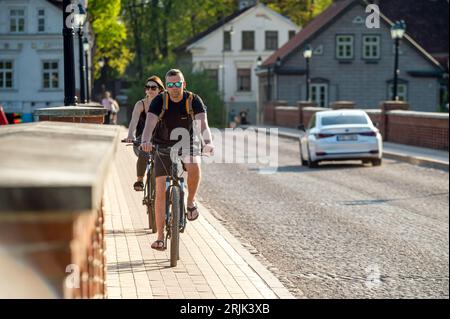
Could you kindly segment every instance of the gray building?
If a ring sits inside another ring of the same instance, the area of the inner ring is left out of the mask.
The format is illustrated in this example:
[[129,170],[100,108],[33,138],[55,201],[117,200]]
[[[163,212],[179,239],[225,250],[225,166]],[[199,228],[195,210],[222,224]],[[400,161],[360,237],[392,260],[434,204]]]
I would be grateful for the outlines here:
[[[358,107],[367,108],[378,108],[380,101],[391,100],[393,86],[395,51],[390,29],[393,23],[388,17],[391,11],[396,13],[394,19],[400,19],[399,15],[402,11],[398,7],[413,7],[410,2],[406,5],[405,0],[391,0],[389,5],[382,6],[389,1],[335,0],[328,8],[307,25],[292,39],[268,58],[257,71],[259,78],[259,90],[261,106],[268,100],[285,100],[291,105],[296,105],[297,101],[306,100],[306,61],[302,53],[309,44],[313,48],[313,54],[309,64],[311,82],[309,90],[310,99],[320,106],[326,106],[335,101],[355,101]],[[408,9],[403,13],[407,25],[406,34],[400,43],[398,93],[399,99],[407,101],[412,110],[433,112],[438,110],[446,96],[445,92],[448,82],[448,2],[444,0],[431,1],[427,0],[414,1],[414,11]],[[381,11],[378,27],[372,10],[366,11],[368,4],[376,4]],[[412,37],[420,38],[426,46],[433,48],[434,52],[429,52]],[[375,22],[375,27],[370,28],[366,21]],[[427,32],[433,32],[428,36],[419,37]]]

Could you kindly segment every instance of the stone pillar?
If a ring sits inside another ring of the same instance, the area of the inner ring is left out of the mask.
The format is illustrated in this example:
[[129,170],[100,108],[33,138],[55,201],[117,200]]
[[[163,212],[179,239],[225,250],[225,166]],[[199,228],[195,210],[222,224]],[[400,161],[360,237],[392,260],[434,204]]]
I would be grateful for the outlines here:
[[388,112],[394,110],[409,110],[409,104],[403,101],[384,101],[380,103],[381,114],[381,118],[379,130],[383,137],[383,141],[388,141],[389,133],[389,129]]
[[105,280],[106,272],[103,209],[102,205],[103,191],[110,165],[113,161],[120,130],[117,126],[95,125],[77,125],[72,123],[50,122],[36,122],[18,125],[8,125],[0,128],[0,154],[9,154],[0,158],[0,288],[8,287],[7,291],[0,289],[0,298],[106,298]]
[[306,126],[307,123],[304,123],[303,118],[304,120],[303,113],[303,109],[306,107],[317,107],[317,105],[315,102],[307,101],[298,101],[297,103],[299,110],[299,115],[298,122],[299,124],[303,124]]
[[353,101],[335,101],[330,104],[330,108],[333,110],[344,109],[353,109],[356,107],[356,103]]
[[97,104],[91,104],[93,105],[77,106],[71,106],[57,107],[36,109],[34,112],[34,116],[37,117],[37,121],[51,121],[62,122],[83,123],[104,124],[104,117],[107,111],[101,106]]
[[277,101],[269,101],[265,102],[264,107],[264,115],[263,124],[266,125],[275,125],[276,121],[276,112],[275,108],[278,106],[286,106],[288,105],[287,101],[279,100]]

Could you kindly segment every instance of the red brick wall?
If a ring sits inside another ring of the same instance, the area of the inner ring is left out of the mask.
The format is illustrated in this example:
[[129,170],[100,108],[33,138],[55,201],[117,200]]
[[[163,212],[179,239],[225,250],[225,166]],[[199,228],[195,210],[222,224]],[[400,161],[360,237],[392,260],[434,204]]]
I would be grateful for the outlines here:
[[[19,255],[21,259],[29,265],[37,275],[41,276],[52,289],[58,298],[106,298],[105,278],[106,274],[105,245],[103,219],[103,211],[101,207],[97,210],[64,215],[60,212],[48,213],[44,216],[30,214],[22,218],[19,214],[0,223],[0,245],[17,250],[23,249],[24,253]],[[35,297],[39,297],[39,292],[27,291],[27,298],[36,293]],[[74,280],[69,280],[69,284],[76,284],[72,287],[66,284],[68,278]],[[39,244],[39,249],[32,249],[35,244]]]
[[448,116],[439,116],[433,113],[429,113],[401,111],[392,111],[387,113],[387,140],[391,142],[410,145],[430,148],[444,150],[449,150],[449,140],[448,136],[449,132],[449,121]]
[[50,121],[65,122],[82,123],[103,124],[104,122],[104,116],[94,116],[74,117],[61,117],[41,115],[40,117],[39,115],[39,121]]
[[264,104],[264,114],[263,123],[266,125],[275,125],[276,123],[275,116],[276,118],[275,112],[275,108],[278,106],[287,106],[287,102],[285,101],[269,101]]
[[300,115],[299,108],[296,106],[278,106],[275,108],[276,116],[276,122],[277,126],[280,126],[296,128],[300,123],[299,121],[300,119]]

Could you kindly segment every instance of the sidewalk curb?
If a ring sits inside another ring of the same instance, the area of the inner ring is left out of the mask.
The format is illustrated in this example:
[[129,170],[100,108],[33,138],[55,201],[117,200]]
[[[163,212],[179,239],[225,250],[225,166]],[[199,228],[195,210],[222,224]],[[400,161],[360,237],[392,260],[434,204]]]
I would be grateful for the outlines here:
[[383,157],[387,158],[406,162],[410,164],[420,166],[437,169],[447,171],[448,173],[449,169],[449,164],[445,162],[441,161],[433,160],[425,158],[406,155],[401,154],[393,152],[389,152],[383,151]]
[[[426,158],[414,156],[406,155],[388,151],[383,150],[383,158],[387,158],[406,162],[410,164],[420,166],[437,169],[449,172],[449,163],[442,161],[434,160]],[[298,140],[299,136],[289,133],[285,133],[278,131],[278,135],[284,137],[292,139]],[[264,128],[266,134],[270,133],[268,129]],[[258,131],[263,130],[260,128],[254,128]]]
[[220,219],[224,220],[215,210],[209,207],[207,208],[203,205],[201,197],[199,195],[199,201],[197,202],[202,215],[207,222],[220,233],[244,261],[265,283],[279,299],[297,299],[271,272],[246,249],[238,239],[234,236],[221,224]]

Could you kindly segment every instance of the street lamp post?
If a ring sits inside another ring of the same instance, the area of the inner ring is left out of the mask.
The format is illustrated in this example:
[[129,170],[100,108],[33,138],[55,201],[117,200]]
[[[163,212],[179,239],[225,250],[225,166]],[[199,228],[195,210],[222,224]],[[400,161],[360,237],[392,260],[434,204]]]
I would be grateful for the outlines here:
[[391,28],[391,36],[392,38],[395,42],[395,57],[394,76],[393,91],[392,100],[397,101],[399,100],[398,93],[398,77],[400,73],[399,66],[399,49],[400,41],[403,37],[405,33],[406,28],[406,24],[402,19],[401,21],[397,21]]
[[311,46],[309,45],[307,45],[307,46],[303,52],[303,55],[306,61],[306,101],[310,102],[310,81],[311,83],[310,74],[310,60],[312,56],[313,51]]
[[75,74],[74,51],[74,30],[73,26],[70,21],[73,10],[73,5],[71,0],[63,0],[63,35],[64,69],[64,106],[72,105],[76,105],[77,101],[75,90]]
[[81,103],[86,103],[85,84],[85,77],[86,71],[84,63],[83,44],[83,27],[86,20],[86,13],[82,5],[78,3],[79,12],[75,16],[76,25],[78,26],[78,36],[79,58],[79,66],[80,88],[80,97]]
[[86,98],[87,102],[90,102],[90,87],[89,76],[90,72],[89,59],[89,53],[90,47],[89,42],[87,38],[84,38],[83,43],[83,48],[85,57],[86,69]]
[[281,66],[281,59],[278,55],[276,62],[274,70],[274,78],[276,74],[276,90],[275,88],[276,94],[276,98],[278,101],[279,97],[279,92],[278,73],[275,71],[278,70]]

